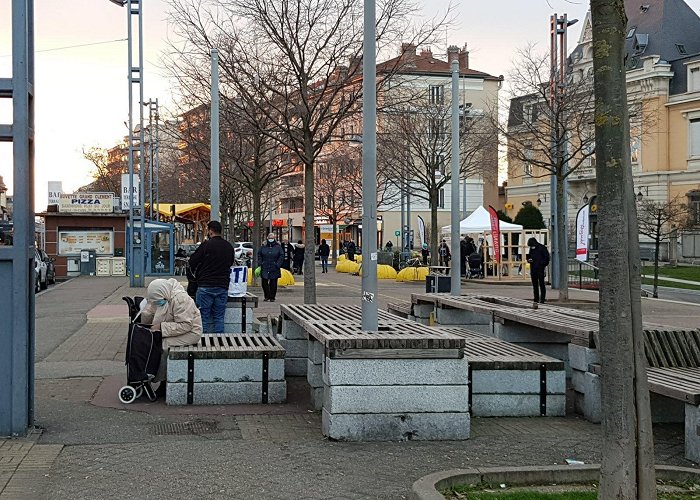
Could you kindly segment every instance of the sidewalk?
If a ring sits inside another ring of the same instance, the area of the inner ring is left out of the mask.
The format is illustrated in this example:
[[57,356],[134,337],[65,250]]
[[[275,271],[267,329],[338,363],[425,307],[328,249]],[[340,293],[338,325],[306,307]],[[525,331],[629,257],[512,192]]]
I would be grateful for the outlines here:
[[[37,298],[36,423],[40,431],[25,439],[0,440],[0,498],[67,499],[145,497],[151,499],[204,498],[251,499],[406,498],[413,480],[440,469],[486,466],[562,464],[567,457],[594,463],[601,461],[600,427],[578,418],[473,418],[471,440],[462,442],[347,443],[329,442],[320,433],[320,413],[311,411],[305,379],[291,379],[288,404],[174,408],[159,402],[122,405],[116,399],[116,388],[125,382],[124,359],[127,319],[121,296],[143,294],[144,290],[130,289],[125,278],[78,278]],[[332,272],[318,276],[318,303],[360,304],[361,278]],[[657,462],[692,467],[683,457],[683,425],[655,426]],[[379,282],[379,307],[391,301],[409,300],[411,292],[424,291],[424,283]],[[698,317],[698,307],[645,301],[645,313],[673,317],[680,324]],[[256,316],[279,315],[279,303],[303,303],[303,285],[299,284],[279,291],[276,303],[260,303]],[[463,291],[487,291],[501,295],[529,297],[527,287],[491,286],[471,283],[464,286]],[[572,297],[592,298],[596,295],[572,290]]]

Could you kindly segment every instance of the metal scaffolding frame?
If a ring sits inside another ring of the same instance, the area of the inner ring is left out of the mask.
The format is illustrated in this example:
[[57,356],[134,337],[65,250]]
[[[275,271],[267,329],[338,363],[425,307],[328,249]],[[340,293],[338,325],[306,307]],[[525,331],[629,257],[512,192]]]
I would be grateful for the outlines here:
[[34,419],[34,348],[35,336],[34,257],[35,253],[34,172],[34,15],[33,0],[12,0],[11,14],[12,48],[12,74],[10,78],[0,78],[0,98],[12,99],[13,113],[12,124],[0,124],[0,141],[13,143],[13,242],[11,246],[0,246],[0,283],[8,285],[0,287],[0,316],[2,323],[0,330],[0,395],[0,436],[25,436]]

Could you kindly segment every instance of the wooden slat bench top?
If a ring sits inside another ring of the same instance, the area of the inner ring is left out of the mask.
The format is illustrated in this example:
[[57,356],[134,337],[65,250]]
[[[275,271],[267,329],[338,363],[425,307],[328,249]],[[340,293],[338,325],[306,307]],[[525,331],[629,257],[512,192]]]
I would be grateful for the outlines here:
[[387,304],[387,311],[390,312],[395,311],[394,314],[399,313],[397,314],[402,314],[408,316],[411,314],[411,302],[394,302]]
[[189,353],[193,353],[194,359],[261,359],[265,353],[270,358],[285,358],[285,349],[274,336],[259,334],[224,334],[220,335],[204,334],[198,345],[171,347],[169,351],[169,359],[188,359]]
[[689,404],[700,405],[700,368],[647,368],[647,374],[650,391],[656,393],[669,397],[683,401]]
[[543,368],[550,370],[564,370],[564,362],[517,345],[506,342],[472,341],[465,344],[464,355],[472,369],[489,370],[537,370]]
[[472,331],[467,328],[456,326],[436,326],[435,329],[448,333],[454,334],[464,338],[466,342],[471,342],[475,341],[482,342],[504,342],[504,341],[495,337]]
[[307,333],[330,349],[461,349],[465,343],[464,338],[384,312],[379,316],[378,331],[363,331],[361,324],[361,310],[358,306],[281,305],[282,315],[292,320],[304,329]]
[[700,331],[696,330],[673,329],[661,327],[650,328],[646,327],[644,333],[645,352],[649,366],[654,367],[700,367]]

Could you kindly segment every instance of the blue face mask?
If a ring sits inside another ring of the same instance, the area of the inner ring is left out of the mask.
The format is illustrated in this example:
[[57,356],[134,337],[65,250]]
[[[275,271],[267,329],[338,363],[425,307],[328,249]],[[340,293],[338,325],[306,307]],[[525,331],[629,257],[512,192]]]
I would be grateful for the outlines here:
[[156,306],[160,307],[164,306],[167,302],[165,299],[161,299],[154,302],[156,305]]

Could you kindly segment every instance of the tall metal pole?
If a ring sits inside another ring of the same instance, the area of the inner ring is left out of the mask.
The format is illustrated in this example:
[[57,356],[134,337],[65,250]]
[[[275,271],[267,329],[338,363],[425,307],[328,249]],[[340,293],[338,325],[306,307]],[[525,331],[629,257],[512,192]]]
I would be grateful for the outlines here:
[[451,295],[456,296],[460,295],[461,280],[460,245],[459,237],[460,233],[459,205],[460,205],[459,187],[460,181],[459,134],[459,60],[452,60],[452,67],[451,128],[451,229],[450,233],[451,237],[451,252],[452,256],[451,265]]
[[[156,97],[155,104],[155,118],[154,122],[155,140],[154,147],[155,169],[155,180],[154,184],[155,198],[155,206],[159,208],[160,205],[159,192],[160,157],[160,146],[159,123],[159,103]],[[157,209],[156,215],[158,221],[160,218],[160,213]]]
[[362,174],[363,196],[363,237],[362,308],[362,330],[367,331],[376,331],[378,327],[377,266],[377,211],[376,188],[377,183],[376,166],[376,42],[375,13],[376,9],[375,0],[364,0],[364,33],[363,56],[363,151]]
[[407,251],[406,227],[405,212],[405,205],[406,175],[405,170],[406,169],[402,168],[402,174],[400,186],[401,193],[400,194],[400,209],[401,213],[400,217],[401,221],[401,226],[400,230],[401,236],[401,245],[398,250],[401,252]]
[[[138,26],[138,56],[139,68],[138,72],[139,104],[139,181],[140,185],[139,194],[139,202],[138,211],[140,219],[140,245],[141,255],[137,262],[139,273],[137,277],[140,288],[145,286],[145,267],[146,253],[145,222],[146,216],[144,207],[145,191],[145,182],[146,172],[145,165],[146,161],[145,148],[144,109],[142,104],[144,100],[143,77],[143,35],[142,0],[131,0],[132,4],[137,4]],[[134,14],[133,6],[131,12]]]
[[148,106],[149,116],[148,120],[149,124],[148,130],[149,142],[148,140],[149,148],[149,163],[148,167],[149,173],[149,183],[148,196],[149,208],[148,212],[149,216],[149,220],[153,220],[154,210],[154,201],[153,203],[154,195],[154,151],[153,118],[152,102],[149,98],[149,102],[143,104]]
[[220,166],[219,155],[219,107],[220,109],[219,86],[218,49],[211,49],[211,115],[210,119],[211,129],[210,154],[211,162],[211,183],[210,187],[211,211],[211,220],[218,220],[220,211],[220,181],[219,170]]
[[13,0],[11,10],[12,56],[12,74],[10,78],[0,78],[0,98],[12,99],[12,124],[0,124],[0,142],[12,142],[13,160],[13,190],[14,200],[13,223],[13,243],[9,246],[0,246],[0,316],[2,320],[0,328],[0,386],[0,436],[24,436],[34,420],[34,335],[35,331],[34,262],[35,247],[34,200],[34,55],[34,12],[32,0]]
[[[559,128],[557,118],[559,104],[558,99],[558,42],[557,38],[558,16],[556,13],[550,17],[550,110],[552,114],[551,121],[551,155],[554,165],[558,162],[559,155],[558,136]],[[557,179],[554,173],[550,177],[550,244],[552,252],[552,265],[550,266],[551,274],[551,284],[554,289],[558,288],[559,280],[559,270],[557,265],[559,252],[558,247],[557,204],[556,194],[557,190]]]

